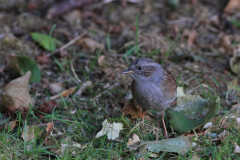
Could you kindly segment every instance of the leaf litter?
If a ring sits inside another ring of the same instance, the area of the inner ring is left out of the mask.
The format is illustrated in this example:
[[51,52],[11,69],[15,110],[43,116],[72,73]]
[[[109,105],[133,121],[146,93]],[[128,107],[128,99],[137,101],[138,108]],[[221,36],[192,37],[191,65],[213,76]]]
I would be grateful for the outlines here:
[[[133,156],[137,151],[130,152],[124,148],[127,144],[123,144],[123,152],[117,152],[119,148],[107,149],[94,140],[97,133],[101,128],[101,123],[108,118],[109,124],[120,123],[124,129],[119,132],[119,136],[114,143],[122,145],[124,139],[133,134],[133,141],[137,139],[135,133],[139,135],[141,142],[146,142],[150,146],[157,143],[155,158],[159,157],[163,151],[180,153],[186,159],[190,157],[207,158],[201,145],[205,141],[200,137],[205,133],[207,141],[221,148],[226,143],[221,143],[224,131],[231,136],[239,132],[239,118],[238,107],[231,107],[239,103],[239,79],[237,75],[239,47],[237,12],[238,0],[230,0],[223,8],[224,15],[215,10],[219,4],[214,1],[209,2],[185,1],[176,1],[168,6],[163,2],[127,1],[120,2],[116,1],[105,3],[94,1],[86,1],[76,0],[73,5],[69,5],[67,1],[63,2],[44,1],[44,3],[39,2],[23,3],[16,2],[20,12],[24,10],[27,14],[16,15],[13,4],[6,2],[0,4],[0,8],[7,8],[13,16],[1,9],[0,22],[4,27],[0,32],[10,32],[1,34],[1,66],[0,73],[2,77],[1,86],[16,78],[17,74],[6,68],[5,57],[10,53],[19,53],[32,59],[36,59],[43,78],[39,83],[29,83],[29,93],[35,100],[36,107],[44,103],[44,121],[50,122],[45,138],[48,147],[59,146],[51,152],[62,156],[64,151],[73,157],[83,158],[85,153],[90,150],[83,147],[85,143],[99,154],[90,154],[93,159],[103,159],[107,157],[104,153],[108,152],[109,159],[129,158],[129,155]],[[157,117],[154,111],[149,114],[150,119],[145,118],[144,124],[140,118],[145,116],[136,105],[124,112],[120,112],[125,106],[122,101],[129,90],[130,79],[121,77],[118,73],[138,56],[135,45],[136,33],[138,29],[139,57],[149,57],[161,62],[179,35],[179,38],[163,65],[172,72],[178,80],[178,86],[183,87],[178,94],[181,99],[190,93],[196,95],[193,100],[181,106],[187,110],[178,112],[186,124],[194,124],[182,129],[178,125],[181,121],[171,124],[171,111],[166,116],[167,126],[172,138],[167,142],[177,140],[179,135],[190,138],[197,135],[196,146],[186,154],[178,149],[178,145],[168,144],[177,147],[171,151],[161,147],[164,141],[155,141],[162,138],[161,131],[155,131],[160,126],[156,123]],[[66,44],[61,48],[59,43],[53,49],[49,43],[49,34],[52,27],[57,21],[57,27],[53,30],[52,37]],[[76,87],[74,91],[69,89],[65,94],[60,93],[64,88],[48,92],[48,84],[57,83],[66,88]],[[23,108],[17,108],[9,105],[8,115],[3,113],[3,117],[18,116],[15,112],[29,112]],[[227,159],[237,159],[233,153],[228,157],[230,152],[234,153],[237,148],[237,143],[231,143],[230,149],[227,153],[221,152],[223,157]],[[28,126],[41,125],[39,119],[33,115],[37,113],[35,107],[30,114]],[[56,103],[60,106],[53,111],[54,106],[48,104],[48,97],[54,96],[54,94],[58,94],[55,99]],[[41,38],[34,43],[30,37],[33,31]],[[74,136],[68,138],[65,134],[69,125],[74,126],[72,132],[67,134]],[[139,27],[135,27],[137,13],[139,13]],[[95,51],[100,47],[102,52],[97,56]],[[106,140],[103,146],[107,146],[113,142]],[[170,153],[166,154],[172,158],[177,156]],[[0,123],[6,126],[9,122],[1,122],[1,118]],[[31,69],[33,65],[27,65],[27,70]],[[83,86],[90,80],[91,85]],[[122,114],[126,114],[122,119],[118,118]],[[142,159],[146,155],[139,152]],[[213,124],[204,127],[209,121]],[[217,96],[220,96],[221,100],[217,102]],[[214,153],[208,157],[214,159]],[[5,150],[12,153],[7,146]],[[180,58],[175,55],[185,55]],[[33,76],[37,71],[31,71]],[[25,121],[20,120],[20,126]],[[229,140],[228,136],[222,140]],[[31,12],[25,8],[31,8]],[[235,31],[236,35],[230,35]],[[10,131],[16,132],[10,127]],[[178,132],[184,132],[184,136]],[[231,141],[237,142],[237,138]],[[43,4],[50,7],[45,8]],[[185,95],[183,89],[188,93]],[[202,99],[196,96],[201,95]],[[195,8],[193,13],[191,8]],[[52,18],[50,22],[46,20]],[[86,33],[83,37],[81,33]],[[173,59],[177,59],[173,64]],[[22,148],[17,151],[22,152]]]

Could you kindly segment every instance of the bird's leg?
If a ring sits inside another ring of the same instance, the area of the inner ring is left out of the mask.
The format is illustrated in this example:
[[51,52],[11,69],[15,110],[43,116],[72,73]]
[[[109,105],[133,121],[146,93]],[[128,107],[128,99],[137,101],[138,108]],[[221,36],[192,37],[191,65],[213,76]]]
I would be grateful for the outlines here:
[[164,133],[166,138],[169,139],[168,133],[166,129],[164,118],[164,116],[162,116],[162,120],[164,128]]
[[[160,114],[162,120],[164,131],[164,135],[168,140],[169,138],[168,133],[166,127],[164,119],[165,111],[161,111]],[[158,124],[160,125],[160,123]],[[160,127],[161,127],[162,126],[160,126]]]

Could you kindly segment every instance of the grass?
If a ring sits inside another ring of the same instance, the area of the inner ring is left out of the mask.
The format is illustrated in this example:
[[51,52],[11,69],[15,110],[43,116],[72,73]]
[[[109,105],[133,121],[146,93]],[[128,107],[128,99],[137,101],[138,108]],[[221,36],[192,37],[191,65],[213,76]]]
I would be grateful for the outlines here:
[[[29,125],[34,125],[43,123],[34,114],[30,114],[26,120],[22,120],[19,113],[17,118],[19,121],[18,126],[12,131],[6,130],[1,133],[0,140],[0,159],[87,159],[136,159],[142,157],[146,159],[150,158],[151,153],[147,151],[141,155],[136,155],[137,151],[130,151],[127,147],[128,139],[135,133],[144,141],[155,141],[159,136],[159,139],[165,139],[158,125],[155,118],[151,121],[145,120],[143,127],[142,123],[142,119],[132,120],[127,116],[123,116],[119,111],[113,110],[121,107],[113,105],[118,105],[127,94],[124,89],[119,88],[109,89],[105,87],[105,83],[95,82],[93,87],[88,87],[86,93],[81,97],[70,96],[66,98],[61,97],[58,101],[60,107],[53,110],[51,114],[44,114],[45,122],[53,122],[54,126],[53,135],[49,136],[48,141],[53,140],[52,144],[47,146],[43,146],[46,135],[46,126],[39,127],[42,132],[41,136],[37,135],[34,140],[29,142],[22,140],[21,136],[23,128]],[[239,132],[231,125],[226,130],[230,133],[223,143],[210,137],[198,136],[197,146],[192,148],[186,155],[178,155],[174,153],[160,152],[158,158],[151,159],[180,159],[178,160],[192,159],[197,156],[201,159],[239,159],[239,155],[234,154],[234,143],[240,144]],[[101,130],[104,119],[108,119],[109,122],[116,122],[124,124],[124,130],[120,132],[120,137],[118,141],[108,140],[106,135],[95,139],[96,134]],[[190,87],[185,85],[186,84],[196,80],[201,89],[199,92],[205,99],[215,99],[218,95],[216,90],[209,85],[207,91],[202,84],[206,81],[197,74],[194,74],[191,78],[179,84],[179,86]],[[94,71],[98,69],[97,60],[101,50],[98,50],[96,55],[89,63],[89,72],[81,71],[85,80],[95,80],[91,77]],[[136,53],[136,57],[140,56],[138,40],[138,15],[136,21],[136,44],[128,49],[123,56],[124,56],[126,63],[130,63],[127,57]],[[69,76],[72,81],[75,81],[70,73],[69,60],[61,64],[55,57],[53,58],[63,74]],[[76,143],[81,147],[77,148],[70,148],[61,154],[54,154],[52,150],[60,149],[63,144],[67,144],[72,145],[72,143]],[[180,36],[179,36],[164,56],[162,63],[164,63],[167,58],[176,44]],[[156,49],[145,56],[152,58],[159,54],[160,49]],[[111,48],[110,31],[107,38],[107,46],[109,52]],[[0,124],[4,124],[11,119],[1,120],[5,119],[1,116]],[[177,79],[178,83],[184,74],[180,73]],[[212,82],[221,86],[215,77]],[[224,129],[220,129],[215,132],[220,133]],[[174,133],[176,137],[182,135],[178,133]],[[226,101],[225,96],[220,101]],[[44,95],[48,95],[48,91],[45,91]],[[100,98],[93,98],[100,94]],[[168,126],[169,133],[172,129]],[[157,115],[153,112],[154,118]],[[62,136],[61,139],[56,138]],[[32,149],[28,149],[31,145]]]

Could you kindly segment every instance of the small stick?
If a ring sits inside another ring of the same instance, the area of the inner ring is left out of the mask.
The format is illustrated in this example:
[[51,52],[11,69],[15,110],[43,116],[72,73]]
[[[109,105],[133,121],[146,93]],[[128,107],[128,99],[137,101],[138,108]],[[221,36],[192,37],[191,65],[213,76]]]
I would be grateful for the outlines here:
[[61,51],[73,44],[78,40],[82,38],[86,35],[88,34],[85,32],[80,35],[76,37],[63,46],[56,50],[52,53],[47,55],[47,57],[49,57],[59,52],[60,51]]

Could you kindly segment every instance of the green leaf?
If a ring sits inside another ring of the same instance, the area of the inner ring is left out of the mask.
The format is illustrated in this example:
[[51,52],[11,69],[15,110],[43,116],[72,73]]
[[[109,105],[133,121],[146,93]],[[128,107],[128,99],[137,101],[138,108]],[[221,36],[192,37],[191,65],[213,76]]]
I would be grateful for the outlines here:
[[17,63],[21,72],[22,75],[29,71],[31,71],[32,74],[31,75],[30,81],[33,82],[39,82],[41,79],[41,74],[37,64],[32,60],[29,57],[25,56],[16,56],[17,60]]
[[142,141],[139,146],[141,146],[145,145],[146,148],[150,151],[155,153],[159,153],[161,151],[170,152],[174,152],[182,155],[186,153],[191,149],[192,145],[191,137],[185,136],[180,136],[175,138],[167,139],[159,141]]
[[[186,132],[190,130],[192,130],[200,126],[205,124],[211,120],[213,116],[214,116],[219,112],[220,108],[220,99],[218,98],[214,101],[208,101],[203,99],[199,96],[193,96],[189,95],[178,99],[177,105],[176,109],[167,110],[167,111],[169,118],[169,122],[173,129],[179,132]],[[197,118],[199,113],[203,115],[204,115],[204,117],[200,119],[201,118]]]
[[31,36],[35,42],[39,43],[42,47],[48,51],[50,51],[51,52],[56,50],[56,43],[62,43],[59,40],[49,36],[49,35],[37,33],[38,32],[33,32],[32,31]]

